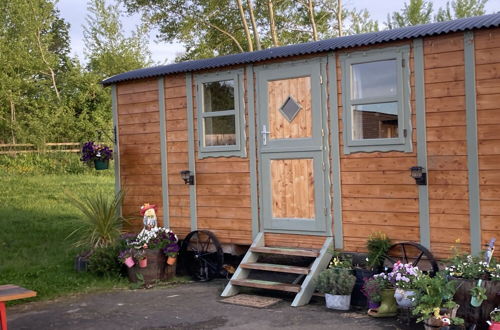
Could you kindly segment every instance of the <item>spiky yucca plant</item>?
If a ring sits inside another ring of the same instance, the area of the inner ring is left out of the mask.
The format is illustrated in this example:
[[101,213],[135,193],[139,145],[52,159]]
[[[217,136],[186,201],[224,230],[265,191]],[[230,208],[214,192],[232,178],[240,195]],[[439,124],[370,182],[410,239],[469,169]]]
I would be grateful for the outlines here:
[[68,238],[76,235],[81,238],[74,244],[78,247],[85,247],[92,250],[99,248],[113,246],[118,240],[122,232],[123,223],[127,221],[120,214],[119,209],[122,203],[125,194],[121,190],[112,198],[107,194],[102,191],[98,191],[91,195],[86,195],[81,197],[69,196],[68,199],[74,206],[80,210],[83,215],[80,219],[82,224],[69,235]]

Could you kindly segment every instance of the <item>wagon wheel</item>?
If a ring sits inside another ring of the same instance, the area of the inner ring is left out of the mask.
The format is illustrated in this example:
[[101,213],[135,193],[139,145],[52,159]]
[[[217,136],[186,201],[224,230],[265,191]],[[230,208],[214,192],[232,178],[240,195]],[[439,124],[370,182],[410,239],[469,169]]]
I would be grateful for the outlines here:
[[198,231],[193,231],[187,235],[182,244],[180,252],[180,261],[190,276],[199,281],[208,281],[220,275],[223,262],[223,253],[221,245],[218,239],[212,232],[205,230],[196,230]]
[[433,276],[439,271],[439,267],[432,253],[426,248],[418,243],[410,242],[400,242],[392,245],[385,256],[383,267],[386,269],[392,269],[393,265],[398,261],[405,263],[410,263],[414,266],[417,266],[420,270]]

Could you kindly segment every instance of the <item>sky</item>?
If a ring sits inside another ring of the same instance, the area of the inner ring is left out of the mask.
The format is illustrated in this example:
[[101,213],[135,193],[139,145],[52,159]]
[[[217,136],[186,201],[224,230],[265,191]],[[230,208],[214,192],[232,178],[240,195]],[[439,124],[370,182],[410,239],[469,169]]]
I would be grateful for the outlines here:
[[[57,6],[61,12],[61,16],[70,24],[70,33],[72,54],[84,59],[83,31],[83,27],[87,13],[87,0],[59,0]],[[367,8],[372,17],[382,23],[386,20],[387,14],[389,12],[397,11],[404,7],[405,1],[401,0],[344,0],[343,2],[345,7],[361,9]],[[157,63],[172,63],[178,53],[182,53],[184,49],[181,44],[173,43],[157,42],[156,37],[157,31],[152,30],[150,34],[150,38],[149,47],[152,53],[153,60]],[[123,21],[123,26],[126,31],[132,31],[140,22],[140,16],[134,15]],[[489,0],[486,6],[486,12],[491,13],[500,11],[500,0]],[[434,8],[442,7],[446,4],[447,0],[433,0]],[[108,3],[112,3],[116,0],[108,0]]]

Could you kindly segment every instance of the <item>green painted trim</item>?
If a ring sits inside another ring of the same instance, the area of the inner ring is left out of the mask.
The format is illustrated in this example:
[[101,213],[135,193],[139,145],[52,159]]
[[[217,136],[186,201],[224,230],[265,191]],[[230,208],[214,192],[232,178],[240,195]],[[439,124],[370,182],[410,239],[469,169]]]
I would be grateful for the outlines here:
[[321,271],[325,270],[329,264],[333,256],[332,252],[333,241],[333,237],[327,237],[320,251],[320,255],[315,259],[312,265],[309,274],[305,278],[301,286],[301,290],[295,297],[291,305],[293,307],[297,307],[302,306],[308,304],[315,290],[315,281]]
[[481,232],[479,176],[478,153],[477,119],[476,90],[474,33],[471,30],[464,33],[464,51],[465,73],[465,95],[467,128],[466,126],[467,148],[468,180],[469,184],[469,202],[470,224],[470,230],[471,252],[476,255],[481,252]]
[[331,180],[333,188],[333,221],[335,244],[335,248],[339,249],[343,249],[343,228],[342,209],[341,186],[340,152],[339,129],[338,103],[337,90],[336,54],[332,54],[328,56],[328,71],[329,93],[330,129],[331,127],[331,147],[332,173]]
[[187,109],[188,143],[188,155],[189,169],[195,177],[195,185],[189,185],[190,199],[190,206],[191,228],[192,231],[197,230],[197,210],[196,189],[197,179],[196,181],[195,158],[194,133],[194,123],[193,104],[192,81],[192,74],[188,73],[186,75],[186,87]]
[[[194,75],[194,79],[196,84],[197,95],[196,99],[197,105],[197,118],[198,132],[204,132],[204,118],[231,115],[235,115],[235,128],[236,144],[229,146],[203,146],[201,137],[198,142],[199,144],[198,159],[213,157],[246,157],[246,151],[245,118],[244,87],[244,69],[233,70]],[[231,79],[235,81],[234,106],[234,110],[221,111],[209,113],[203,113],[203,98],[198,96],[202,94],[202,85],[205,83]]]
[[[377,151],[384,152],[393,151],[412,152],[412,143],[410,105],[410,84],[409,55],[410,49],[408,45],[403,46],[347,53],[340,56],[342,71],[343,116],[344,130],[343,134],[344,142],[344,153],[347,154],[358,152],[373,152]],[[388,59],[395,59],[399,62],[398,69],[398,85],[403,87],[396,97],[373,98],[351,102],[350,92],[351,86],[350,66],[353,64],[375,61],[387,60]],[[384,139],[376,139],[354,140],[350,134],[352,125],[351,110],[351,105],[360,103],[373,102],[398,102],[398,138]],[[406,129],[406,137],[404,133]]]
[[[416,120],[417,146],[417,165],[423,167],[426,171],[428,167],[427,160],[426,122],[425,93],[424,60],[423,43],[423,39],[416,39],[413,41],[414,51],[415,90]],[[420,239],[420,244],[429,249],[431,244],[430,235],[429,206],[429,200],[428,185],[418,185],[419,197],[419,217]]]
[[259,218],[258,186],[257,169],[257,157],[256,152],[258,152],[256,145],[256,135],[255,130],[256,126],[255,109],[254,76],[253,65],[246,66],[246,77],[247,85],[246,87],[248,100],[248,117],[249,139],[250,186],[252,223],[252,236],[254,240],[260,231]]
[[322,137],[323,141],[323,155],[322,153],[324,168],[323,174],[324,184],[325,205],[327,213],[325,221],[326,221],[326,233],[328,236],[332,236],[332,225],[331,221],[332,217],[331,207],[332,201],[331,191],[330,168],[331,168],[330,161],[329,137],[328,108],[327,71],[328,58],[322,58],[320,63],[321,85],[321,107],[323,131]]
[[[121,189],[120,161],[119,142],[119,136],[118,113],[117,90],[117,85],[111,85],[112,109],[112,113],[114,133],[114,146],[113,151],[114,165],[115,187],[115,193],[118,193]],[[120,215],[121,213],[121,205],[120,207]]]
[[163,226],[169,228],[169,206],[168,183],[168,174],[167,149],[166,124],[165,101],[164,76],[158,79],[159,114],[160,126],[160,145],[161,161],[162,183],[162,193],[163,215]]

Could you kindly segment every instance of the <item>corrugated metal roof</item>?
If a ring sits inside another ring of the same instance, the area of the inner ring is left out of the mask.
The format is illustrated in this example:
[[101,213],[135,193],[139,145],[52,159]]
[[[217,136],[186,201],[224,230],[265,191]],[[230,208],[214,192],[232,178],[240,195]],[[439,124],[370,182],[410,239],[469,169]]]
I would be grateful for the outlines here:
[[258,51],[242,53],[206,59],[197,60],[135,70],[119,74],[106,79],[101,83],[105,86],[124,81],[168,75],[172,74],[190,72],[207,69],[219,68],[227,66],[254,63],[266,60],[325,52],[353,47],[369,45],[392,41],[417,38],[476,29],[500,27],[500,13],[443,22],[433,23],[371,33],[347,36],[325,40],[272,48]]

